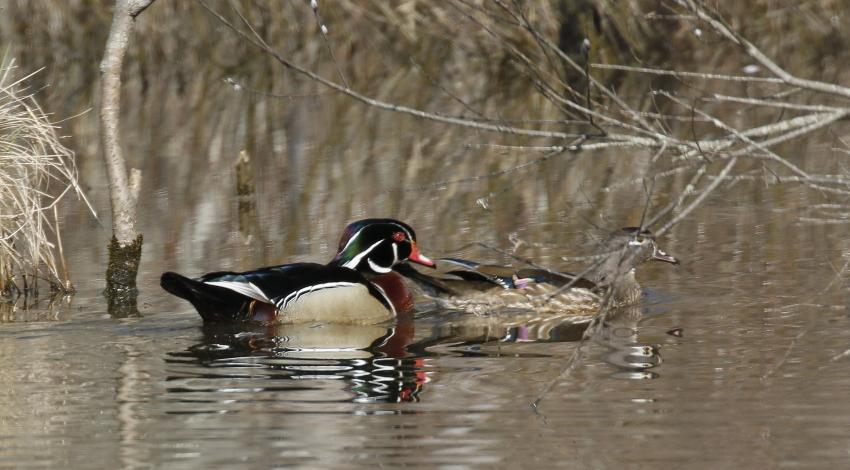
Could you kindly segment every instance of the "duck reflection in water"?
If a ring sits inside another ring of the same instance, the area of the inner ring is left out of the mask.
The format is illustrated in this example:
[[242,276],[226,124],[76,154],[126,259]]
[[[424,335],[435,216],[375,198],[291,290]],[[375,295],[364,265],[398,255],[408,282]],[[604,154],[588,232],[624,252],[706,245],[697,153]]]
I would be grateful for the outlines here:
[[657,378],[659,374],[649,371],[662,363],[662,357],[658,345],[641,342],[639,338],[639,321],[644,318],[646,309],[634,306],[610,310],[604,317],[598,317],[598,321],[603,322],[597,332],[592,337],[594,343],[609,349],[603,357],[605,362],[619,368],[612,376],[620,378],[638,379]]
[[[277,380],[303,381],[307,380],[342,381],[344,390],[350,394],[350,402],[416,402],[427,380],[424,358],[411,356],[406,350],[413,340],[414,328],[412,313],[400,314],[395,324],[388,326],[375,325],[317,324],[313,323],[282,325],[278,324],[254,325],[206,325],[202,327],[203,341],[182,352],[170,354],[170,362],[204,367],[204,377],[225,379],[231,387],[233,379],[247,378],[243,375],[246,367],[261,368],[262,372],[251,377],[255,381],[258,374],[275,381],[269,383],[269,388],[286,391]],[[303,389],[304,382],[293,389]],[[211,375],[209,369],[215,369],[215,373]]]
[[[560,316],[540,315],[528,311],[508,310],[494,310],[485,314],[471,315],[465,312],[449,312],[437,310],[425,314],[418,322],[421,329],[427,323],[431,324],[431,335],[410,345],[408,349],[423,350],[443,346],[463,356],[479,356],[498,357],[504,355],[516,357],[538,355],[525,353],[522,343],[544,343],[581,342],[590,327],[595,326],[595,331],[589,334],[586,342],[605,348],[602,359],[609,364],[616,367],[615,376],[626,378],[656,378],[657,374],[647,371],[661,364],[661,355],[658,346],[641,342],[639,336],[639,323],[648,313],[657,314],[649,307],[636,305],[609,309],[604,316],[600,314],[581,316],[564,315]],[[506,349],[510,345],[518,346]]]
[[[445,355],[498,357],[502,355],[501,349],[512,344],[519,346],[507,354],[514,357],[532,355],[522,353],[522,343],[557,342],[580,342],[587,328],[603,317],[537,317],[504,311],[484,316],[465,313],[440,311],[424,312],[415,322],[411,313],[400,315],[392,326],[321,324],[286,325],[205,325],[202,329],[204,340],[184,351],[169,354],[169,363],[186,365],[189,376],[199,376],[221,382],[211,388],[206,380],[204,391],[214,393],[234,386],[234,380],[256,390],[282,394],[280,399],[285,401],[287,392],[303,392],[308,384],[321,380],[322,386],[338,382],[348,397],[342,400],[367,403],[420,401],[425,386],[439,369],[426,366],[426,361]],[[633,306],[611,310],[586,343],[605,348],[601,355],[603,360],[616,368],[612,376],[622,378],[655,378],[657,374],[649,370],[661,364],[661,354],[656,346],[640,342],[638,323],[644,316],[646,307]],[[173,387],[171,393],[198,392],[197,388],[185,389]],[[177,381],[187,378],[185,373],[170,378]],[[417,325],[421,334],[414,335]]]

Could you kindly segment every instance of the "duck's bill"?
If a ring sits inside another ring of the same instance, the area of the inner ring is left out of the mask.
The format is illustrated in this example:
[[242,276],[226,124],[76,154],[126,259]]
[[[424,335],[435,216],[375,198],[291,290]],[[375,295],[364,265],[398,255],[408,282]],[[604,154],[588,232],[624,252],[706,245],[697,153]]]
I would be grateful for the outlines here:
[[656,248],[652,256],[652,259],[656,260],[670,263],[675,265],[679,265],[679,260],[660,249]]
[[408,261],[416,263],[428,267],[435,268],[436,264],[432,260],[425,256],[421,254],[416,244],[412,244],[412,253],[408,257]]

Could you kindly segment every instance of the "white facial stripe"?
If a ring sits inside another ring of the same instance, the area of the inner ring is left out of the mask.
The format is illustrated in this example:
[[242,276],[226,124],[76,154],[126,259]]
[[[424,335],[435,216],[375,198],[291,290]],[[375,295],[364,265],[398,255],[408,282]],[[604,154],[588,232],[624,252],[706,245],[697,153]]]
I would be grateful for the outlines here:
[[383,274],[388,273],[393,269],[389,268],[380,266],[375,263],[369,258],[367,261],[370,268],[375,272]]
[[339,251],[341,252],[345,251],[355,240],[360,234],[363,230],[363,228],[362,228],[356,232],[346,243],[345,246]]
[[399,260],[398,255],[398,246],[396,243],[392,243],[393,255],[394,256],[393,265],[397,264]]
[[270,299],[266,295],[259,287],[250,282],[228,281],[207,281],[206,284],[225,288],[241,294],[254,299],[266,302],[271,303]]
[[297,302],[302,295],[319,290],[331,288],[353,286],[357,286],[357,283],[347,282],[333,282],[329,283],[318,284],[302,288],[289,294],[285,297],[278,300],[275,304],[278,310],[284,310],[291,304]]
[[[344,246],[340,251],[345,251],[360,234],[366,227],[364,227],[359,230],[348,240]],[[404,232],[409,240],[413,240],[413,237],[409,230],[402,226],[394,223],[391,225],[395,225]]]
[[365,250],[359,253],[349,261],[342,266],[351,269],[356,269],[356,268],[363,258],[367,256],[375,247],[385,240],[379,240],[373,244]]

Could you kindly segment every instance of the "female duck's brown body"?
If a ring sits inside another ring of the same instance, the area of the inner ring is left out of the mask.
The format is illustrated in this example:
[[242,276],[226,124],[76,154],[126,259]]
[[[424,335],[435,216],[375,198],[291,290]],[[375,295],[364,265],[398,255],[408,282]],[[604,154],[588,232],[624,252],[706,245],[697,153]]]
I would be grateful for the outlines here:
[[445,258],[437,261],[456,267],[442,278],[424,274],[408,266],[399,266],[399,272],[412,280],[441,307],[478,313],[506,309],[532,310],[541,313],[582,315],[596,313],[604,299],[610,307],[636,304],[642,296],[642,290],[635,277],[635,268],[647,260],[657,260],[678,265],[678,260],[660,249],[649,231],[629,226],[616,232],[603,245],[603,252],[596,263],[585,271],[582,277],[539,269],[514,269],[507,267],[483,264],[455,258]]

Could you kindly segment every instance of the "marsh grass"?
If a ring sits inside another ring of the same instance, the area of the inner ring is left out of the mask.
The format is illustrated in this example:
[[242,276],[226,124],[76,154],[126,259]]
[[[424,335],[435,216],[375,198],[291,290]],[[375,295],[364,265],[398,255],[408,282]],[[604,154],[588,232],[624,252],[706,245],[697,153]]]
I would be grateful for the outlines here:
[[41,287],[46,285],[53,292],[73,292],[64,259],[60,237],[58,203],[70,192],[83,196],[77,183],[74,154],[59,141],[54,124],[39,106],[26,83],[29,76],[21,77],[13,59],[4,58],[0,63],[0,298],[11,299],[20,295],[37,296]]

